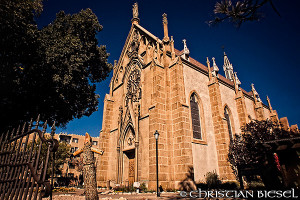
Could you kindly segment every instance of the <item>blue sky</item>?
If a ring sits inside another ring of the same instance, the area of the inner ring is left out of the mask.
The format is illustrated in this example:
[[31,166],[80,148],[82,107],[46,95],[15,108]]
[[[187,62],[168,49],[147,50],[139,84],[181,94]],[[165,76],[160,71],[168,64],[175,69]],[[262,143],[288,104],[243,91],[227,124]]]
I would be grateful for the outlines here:
[[[247,91],[251,90],[250,84],[253,82],[263,102],[266,103],[266,94],[270,98],[273,109],[277,110],[279,117],[287,116],[290,124],[300,124],[300,102],[299,83],[300,67],[299,63],[300,51],[300,13],[298,9],[300,5],[300,0],[283,1],[279,0],[273,0],[281,15],[280,18],[269,5],[263,8],[265,17],[260,22],[245,23],[238,30],[231,24],[225,23],[215,27],[209,27],[205,22],[211,19],[216,0],[187,0],[183,1],[172,0],[145,0],[138,1],[139,9],[140,25],[158,37],[163,38],[162,13],[168,14],[169,35],[174,37],[176,49],[183,49],[182,39],[186,39],[191,56],[200,62],[205,63],[207,57],[215,57],[221,72],[224,76],[223,67],[223,46],[242,84],[241,86]],[[122,0],[116,1],[84,0],[46,0],[44,4],[44,11],[38,20],[38,24],[41,28],[54,20],[57,12],[63,10],[67,13],[75,13],[86,8],[91,8],[98,18],[103,29],[97,36],[99,43],[107,46],[107,50],[110,54],[109,62],[119,59],[120,54],[131,26],[132,10],[132,4],[136,1],[126,1]],[[102,127],[103,101],[105,94],[109,92],[109,84],[112,74],[107,79],[97,85],[97,92],[100,96],[98,111],[88,117],[72,120],[65,129],[58,128],[56,132],[65,132],[79,134],[89,133],[93,136],[98,136]]]

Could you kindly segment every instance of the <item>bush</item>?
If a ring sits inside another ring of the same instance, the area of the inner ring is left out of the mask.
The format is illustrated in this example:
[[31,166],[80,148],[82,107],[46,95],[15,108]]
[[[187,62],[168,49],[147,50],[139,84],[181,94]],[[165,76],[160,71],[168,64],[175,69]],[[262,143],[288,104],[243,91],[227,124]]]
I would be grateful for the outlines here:
[[208,185],[205,183],[201,182],[197,184],[196,183],[196,187],[201,189],[202,190],[208,190]]
[[220,187],[221,189],[230,190],[235,190],[240,188],[239,183],[235,181],[228,181],[223,183],[222,183]]
[[54,192],[68,193],[69,192],[75,192],[75,189],[74,188],[60,187],[56,187],[58,188],[54,188],[53,191]]
[[248,183],[248,188],[254,190],[258,190],[265,189],[265,187],[264,183],[255,181],[251,181],[253,182]]
[[177,190],[176,189],[168,188],[167,187],[166,192],[176,192]]
[[221,184],[221,180],[220,180],[218,175],[216,174],[218,173],[212,172],[208,172],[206,175],[206,183],[209,189],[215,189],[219,188]]
[[147,188],[145,183],[142,183],[140,186],[140,192],[147,192]]
[[132,186],[128,187],[123,186],[119,186],[114,189],[116,192],[127,192],[125,193],[129,192],[133,192],[137,190]]

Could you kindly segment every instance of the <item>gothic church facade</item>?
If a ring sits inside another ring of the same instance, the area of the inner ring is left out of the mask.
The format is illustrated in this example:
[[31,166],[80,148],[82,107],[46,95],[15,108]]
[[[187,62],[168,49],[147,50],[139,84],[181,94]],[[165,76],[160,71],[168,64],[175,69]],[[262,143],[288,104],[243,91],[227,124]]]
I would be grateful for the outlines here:
[[180,51],[174,48],[174,39],[168,35],[168,23],[166,14],[163,15],[164,38],[161,40],[142,27],[139,23],[137,3],[133,7],[132,25],[118,62],[114,62],[113,75],[110,84],[110,93],[105,95],[103,118],[103,125],[99,141],[99,148],[105,152],[99,160],[97,168],[97,186],[106,187],[108,181],[123,185],[133,184],[135,182],[145,183],[151,189],[156,188],[156,141],[154,137],[155,130],[159,131],[158,151],[159,181],[163,188],[179,188],[182,181],[189,181],[187,174],[193,170],[195,181],[203,180],[206,173],[214,171],[224,180],[231,180],[235,179],[227,159],[230,138],[236,133],[241,133],[240,127],[252,119],[269,119],[278,120],[277,112],[272,109],[268,98],[268,105],[263,104],[253,84],[252,91],[248,92],[240,88],[241,84],[226,54],[224,52],[224,65],[225,77],[219,74],[219,69],[213,57],[205,66],[189,56],[189,51],[184,40],[184,50]]

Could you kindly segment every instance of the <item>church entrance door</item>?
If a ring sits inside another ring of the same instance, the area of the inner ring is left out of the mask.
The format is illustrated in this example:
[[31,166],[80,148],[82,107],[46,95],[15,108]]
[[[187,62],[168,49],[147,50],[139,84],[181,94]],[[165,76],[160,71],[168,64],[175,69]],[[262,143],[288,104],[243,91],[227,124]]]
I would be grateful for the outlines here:
[[128,182],[129,186],[132,186],[135,180],[135,153],[134,149],[130,150],[124,152],[128,158],[129,162],[128,163]]

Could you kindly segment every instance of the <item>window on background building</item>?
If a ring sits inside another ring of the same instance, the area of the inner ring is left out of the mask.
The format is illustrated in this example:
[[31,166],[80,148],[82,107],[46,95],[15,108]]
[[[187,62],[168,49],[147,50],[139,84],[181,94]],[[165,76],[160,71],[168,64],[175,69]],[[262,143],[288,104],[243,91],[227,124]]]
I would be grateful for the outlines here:
[[71,141],[71,136],[65,135],[60,135],[59,137],[59,141],[68,143],[69,145]]
[[226,107],[225,106],[224,112],[224,116],[227,123],[228,129],[228,131],[230,139],[231,140],[233,139],[232,128],[232,126],[230,118],[229,114],[230,116],[229,109]]
[[97,145],[99,143],[97,141],[93,141],[93,145]]
[[73,143],[78,143],[78,138],[73,138]]
[[73,146],[70,151],[72,153],[74,153],[75,152]]
[[200,118],[199,107],[195,93],[193,93],[190,98],[190,102],[191,114],[192,120],[193,138],[196,139],[202,139],[201,131]]

